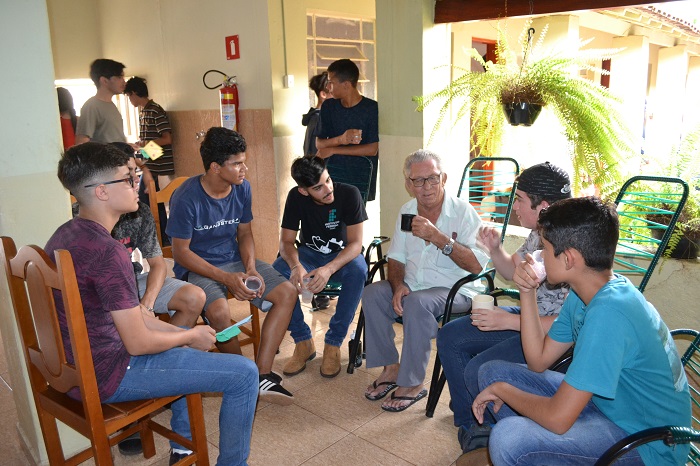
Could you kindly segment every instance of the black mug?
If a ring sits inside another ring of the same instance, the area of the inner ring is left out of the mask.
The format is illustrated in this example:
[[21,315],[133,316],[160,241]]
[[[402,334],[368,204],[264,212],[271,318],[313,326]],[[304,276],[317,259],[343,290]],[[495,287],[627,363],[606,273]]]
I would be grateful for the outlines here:
[[411,232],[412,230],[412,222],[413,218],[417,215],[413,214],[402,214],[401,219],[401,230],[407,232]]

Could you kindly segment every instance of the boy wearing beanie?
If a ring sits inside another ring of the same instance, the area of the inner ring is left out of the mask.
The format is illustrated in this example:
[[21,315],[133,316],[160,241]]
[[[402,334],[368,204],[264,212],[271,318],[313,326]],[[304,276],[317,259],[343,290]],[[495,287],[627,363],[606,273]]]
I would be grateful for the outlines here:
[[[487,446],[490,426],[494,421],[487,412],[483,426],[477,423],[471,409],[473,400],[479,392],[477,376],[480,366],[489,360],[502,360],[523,364],[525,360],[521,344],[519,307],[495,307],[492,311],[482,312],[476,309],[473,314],[451,321],[443,326],[437,336],[437,350],[448,382],[455,426],[459,427],[458,438],[464,453]],[[535,229],[540,211],[559,200],[571,197],[570,179],[566,171],[548,162],[527,168],[519,175],[513,209],[523,227],[533,229],[521,247],[511,255],[502,247],[500,231],[486,225],[480,230],[478,238],[488,250],[495,269],[505,280],[512,280],[516,266],[523,260],[526,254],[542,249],[540,237]],[[536,292],[540,318],[546,331],[556,317],[568,292],[568,286],[564,284],[550,285],[545,279]]]

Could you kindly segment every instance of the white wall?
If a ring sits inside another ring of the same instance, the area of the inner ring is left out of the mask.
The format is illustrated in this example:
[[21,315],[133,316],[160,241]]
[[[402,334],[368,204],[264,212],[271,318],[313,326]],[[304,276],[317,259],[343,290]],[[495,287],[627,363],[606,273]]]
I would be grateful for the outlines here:
[[[56,169],[62,146],[56,92],[53,85],[54,76],[46,5],[43,0],[27,0],[21,2],[3,1],[0,19],[0,60],[3,64],[3,84],[0,88],[0,99],[3,103],[5,117],[0,128],[0,138],[3,142],[3,149],[0,153],[0,164],[3,168],[0,174],[0,235],[13,237],[18,246],[33,243],[43,246],[57,226],[69,218],[69,197],[56,178]],[[0,273],[0,329],[13,385],[13,395],[17,409],[19,434],[32,451],[35,460],[40,461],[46,457],[24,369],[24,365],[3,266]]]

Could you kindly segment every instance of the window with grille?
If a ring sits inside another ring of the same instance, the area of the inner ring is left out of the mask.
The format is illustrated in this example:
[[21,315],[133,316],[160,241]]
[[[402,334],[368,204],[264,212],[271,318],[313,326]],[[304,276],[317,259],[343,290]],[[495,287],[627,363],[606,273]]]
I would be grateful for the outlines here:
[[[358,89],[363,96],[376,100],[375,28],[375,20],[356,18],[334,17],[310,12],[307,16],[307,39],[308,79],[325,71],[330,64],[339,59],[350,59],[357,64],[360,71]],[[315,94],[310,89],[309,96],[311,106],[315,106]]]

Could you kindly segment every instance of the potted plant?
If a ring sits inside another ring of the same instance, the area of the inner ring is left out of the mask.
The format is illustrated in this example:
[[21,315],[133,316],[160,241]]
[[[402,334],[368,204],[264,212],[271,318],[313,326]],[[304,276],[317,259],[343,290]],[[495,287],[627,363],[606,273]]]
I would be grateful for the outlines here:
[[[653,158],[650,162],[652,171],[663,175],[681,178],[689,184],[689,194],[685,205],[678,218],[674,232],[664,253],[665,256],[680,259],[697,259],[700,248],[700,126],[697,127],[684,136],[678,147],[673,149],[669,156]],[[649,215],[650,219],[654,221],[654,215]],[[666,208],[663,204],[660,208]]]
[[[423,96],[414,97],[419,112],[434,103],[442,103],[431,137],[432,139],[453,104],[457,106],[456,121],[466,116],[471,116],[471,150],[478,149],[480,156],[499,155],[506,122],[505,114],[515,124],[531,125],[541,106],[550,107],[562,125],[564,133],[570,143],[574,174],[574,186],[578,191],[588,181],[602,188],[603,193],[611,191],[622,177],[618,172],[618,162],[623,154],[636,153],[631,147],[629,132],[619,111],[619,100],[604,87],[580,76],[578,72],[583,69],[606,74],[597,64],[600,59],[609,57],[620,50],[606,49],[582,49],[591,41],[581,41],[576,48],[546,49],[541,45],[548,28],[543,29],[537,42],[533,46],[531,21],[527,21],[519,40],[521,61],[518,65],[518,54],[509,47],[506,33],[500,28],[496,48],[496,62],[485,61],[476,49],[469,51],[471,58],[483,66],[484,72],[454,67],[463,73],[442,90]],[[517,110],[526,112],[525,116],[518,116]]]

